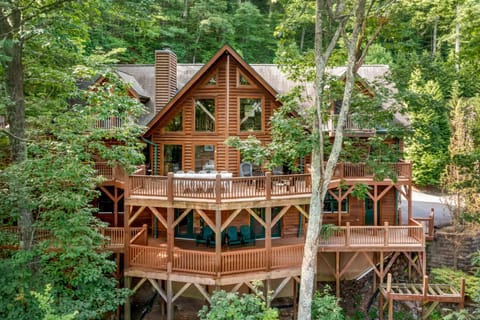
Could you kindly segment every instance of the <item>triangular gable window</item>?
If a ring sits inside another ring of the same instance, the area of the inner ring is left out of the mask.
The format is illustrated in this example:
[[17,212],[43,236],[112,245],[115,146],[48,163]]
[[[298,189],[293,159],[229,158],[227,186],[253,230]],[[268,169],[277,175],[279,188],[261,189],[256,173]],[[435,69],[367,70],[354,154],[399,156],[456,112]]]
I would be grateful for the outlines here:
[[176,116],[172,119],[169,122],[164,128],[165,132],[179,132],[183,131],[183,112],[181,111],[179,112],[178,112]]
[[217,76],[215,73],[206,83],[207,86],[216,86],[217,84]]
[[252,86],[252,84],[249,78],[244,75],[244,74],[239,71],[238,74],[238,78],[237,76],[238,82],[238,86]]

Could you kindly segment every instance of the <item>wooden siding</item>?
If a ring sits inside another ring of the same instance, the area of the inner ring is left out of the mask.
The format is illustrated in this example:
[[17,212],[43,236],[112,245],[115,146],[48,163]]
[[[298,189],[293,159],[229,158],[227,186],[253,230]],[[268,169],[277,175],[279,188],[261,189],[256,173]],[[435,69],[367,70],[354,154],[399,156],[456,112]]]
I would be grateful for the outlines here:
[[[174,144],[183,145],[183,171],[195,170],[194,157],[194,145],[214,144],[215,148],[215,170],[220,171],[224,170],[232,172],[235,176],[239,174],[240,159],[237,151],[224,145],[225,140],[230,136],[238,136],[245,139],[253,132],[239,132],[239,104],[240,98],[255,98],[262,99],[263,104],[262,119],[262,131],[254,132],[255,136],[264,143],[271,141],[268,121],[278,104],[273,96],[256,81],[254,77],[248,74],[246,70],[241,70],[249,79],[252,83],[248,86],[237,85],[237,69],[242,68],[231,56],[225,55],[193,85],[187,93],[160,119],[159,124],[153,132],[152,139],[159,147],[159,174],[164,175],[168,173],[163,171],[163,145],[168,144]],[[195,99],[215,99],[215,132],[196,132],[194,126],[195,120]],[[165,132],[163,129],[179,112],[183,112],[183,132]],[[207,85],[208,80],[215,74],[218,81],[216,85]]]
[[158,113],[168,102],[176,93],[176,83],[177,81],[176,76],[177,62],[176,55],[172,52],[168,50],[159,50],[155,52],[155,111]]

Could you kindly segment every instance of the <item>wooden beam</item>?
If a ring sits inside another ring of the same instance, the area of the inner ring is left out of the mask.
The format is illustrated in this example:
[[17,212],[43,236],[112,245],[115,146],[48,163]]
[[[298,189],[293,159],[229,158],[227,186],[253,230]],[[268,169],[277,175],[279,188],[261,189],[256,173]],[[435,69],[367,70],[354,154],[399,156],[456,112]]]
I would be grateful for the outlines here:
[[128,225],[130,226],[143,211],[146,207],[147,206],[141,206],[128,221]]
[[165,291],[158,285],[157,280],[153,279],[148,279],[148,280],[155,289],[160,296],[161,296],[164,301],[167,301],[167,295]]
[[372,268],[378,276],[379,277],[381,276],[379,270],[377,269],[376,264],[375,264],[367,253],[368,252],[362,251],[362,253],[366,258],[367,260],[370,264]]
[[114,196],[103,186],[98,187],[108,196],[110,200],[115,201],[115,196]]
[[189,214],[192,209],[187,209],[182,212],[182,213],[178,218],[174,220],[172,227],[174,228]]
[[229,216],[223,224],[222,223],[221,230],[219,231],[223,232],[229,225],[239,214],[242,210],[243,209],[237,209],[231,214]]
[[216,231],[216,225],[207,215],[203,210],[199,209],[195,209],[195,212],[199,214],[202,218],[210,227],[215,233]]
[[265,228],[266,228],[266,224],[264,220],[263,222],[263,219],[256,214],[251,208],[247,208],[244,210],[247,210],[251,216],[252,216]]
[[165,228],[168,228],[167,223],[167,221],[155,207],[148,207],[153,213],[155,216],[162,224]]
[[388,187],[384,189],[380,194],[379,196],[378,194],[378,200],[381,200],[383,197],[394,185],[389,185],[391,186],[386,186]]
[[172,302],[175,302],[178,297],[180,297],[183,292],[189,288],[192,284],[193,283],[185,283],[185,284],[175,295],[172,299]]
[[301,207],[298,205],[294,205],[295,208],[304,216],[308,219],[309,218],[309,214]]
[[280,283],[276,289],[271,295],[271,299],[274,299],[288,283],[292,278],[293,277],[286,277],[288,278],[284,278],[281,283]]
[[347,263],[343,268],[340,273],[339,276],[342,277],[346,271],[350,266],[356,258],[360,252],[358,251],[356,251],[354,255],[349,259]]
[[276,216],[272,221],[271,223],[271,227],[275,226],[278,221],[286,214],[291,207],[292,206],[285,206]]
[[147,278],[142,278],[132,290],[134,292],[136,292],[147,280]]
[[208,293],[202,285],[195,283],[193,283],[194,285],[203,296],[208,302],[209,303],[211,303],[211,299]]

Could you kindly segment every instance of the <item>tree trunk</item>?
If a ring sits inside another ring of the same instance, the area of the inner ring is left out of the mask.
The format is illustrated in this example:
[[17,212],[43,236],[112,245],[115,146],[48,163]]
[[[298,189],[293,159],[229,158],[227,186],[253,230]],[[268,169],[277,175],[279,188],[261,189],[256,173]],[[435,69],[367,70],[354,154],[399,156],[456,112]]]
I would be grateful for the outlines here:
[[323,25],[322,15],[326,5],[325,1],[317,0],[315,31],[315,55],[316,79],[315,83],[316,95],[315,103],[316,107],[316,125],[314,129],[319,138],[319,144],[314,147],[312,154],[312,193],[310,203],[309,219],[302,264],[298,318],[304,320],[310,320],[315,275],[317,266],[317,256],[322,220],[321,216],[323,205],[323,201],[329,185],[342,148],[343,140],[343,131],[348,113],[354,85],[354,70],[356,66],[356,47],[364,16],[366,0],[359,0],[355,14],[356,20],[350,41],[344,36],[348,53],[348,63],[345,78],[345,87],[342,105],[335,133],[334,143],[325,170],[323,166],[323,138],[322,115],[324,78],[327,63],[333,49],[338,40],[338,35],[344,32],[345,23],[340,23],[335,34],[332,38],[327,49],[323,52],[322,24]]
[[[9,135],[12,157],[13,162],[18,164],[26,160],[27,156],[25,137],[25,107],[24,82],[24,68],[22,60],[22,53],[23,47],[22,40],[16,35],[20,33],[23,22],[21,12],[19,8],[15,7],[8,18],[5,16],[5,12],[1,11],[0,19],[2,19],[0,26],[0,33],[8,40],[3,49],[4,53],[9,59],[5,66],[5,85],[7,94],[10,101],[7,106],[7,115],[10,133]],[[33,232],[33,217],[31,212],[26,207],[25,186],[20,182],[17,181],[12,184],[12,192],[18,195],[18,201],[19,219],[18,224],[20,228],[20,247],[23,249],[28,249],[32,246]]]

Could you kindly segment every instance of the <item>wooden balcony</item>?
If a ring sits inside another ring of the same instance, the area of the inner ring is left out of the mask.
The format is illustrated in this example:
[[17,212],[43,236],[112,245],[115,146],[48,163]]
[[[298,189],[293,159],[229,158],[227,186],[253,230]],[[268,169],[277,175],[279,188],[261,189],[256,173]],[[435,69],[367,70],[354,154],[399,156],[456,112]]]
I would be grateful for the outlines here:
[[[240,247],[232,247],[222,246],[220,255],[216,254],[215,249],[194,246],[194,241],[175,239],[175,245],[169,252],[165,239],[155,239],[146,237],[146,227],[132,241],[128,249],[130,272],[141,271],[165,273],[169,270],[168,265],[171,260],[171,272],[180,274],[184,273],[218,278],[230,275],[260,272],[269,272],[284,269],[294,269],[299,271],[302,263],[305,238],[284,238],[271,240],[271,249],[267,249],[264,240],[257,240],[256,246]],[[360,250],[368,252],[383,252],[399,251],[408,252],[425,250],[425,238],[422,225],[411,219],[408,226],[351,226],[335,227],[331,235],[320,240],[319,252],[355,252]]]
[[[220,174],[208,179],[176,177],[171,173],[167,176],[154,176],[136,175],[128,177],[129,198],[157,198],[169,201],[197,201],[217,203],[239,201],[247,199],[266,200],[278,199],[288,197],[308,197],[311,193],[311,174],[271,175],[268,171],[264,176],[244,177],[222,178]],[[351,180],[367,183],[372,182],[374,177],[373,171],[363,163],[340,163],[335,167],[332,183]],[[398,181],[411,181],[411,162],[400,162],[391,165],[392,169],[397,175]]]
[[[370,136],[376,133],[375,128],[365,128],[360,125],[355,120],[353,115],[348,115],[346,121],[345,126],[345,130],[344,134],[352,136],[352,135],[359,136]],[[324,131],[328,132],[330,136],[334,136],[335,134],[337,124],[339,115],[335,114],[331,114],[330,117],[324,125]]]
[[[113,180],[122,181],[122,182],[126,180],[126,174],[124,170],[119,166],[110,166],[107,162],[101,161],[97,161],[99,162],[95,162],[94,167],[96,176],[101,176],[106,180],[104,181],[109,181]],[[145,166],[143,165],[139,166],[134,174],[137,175],[145,175]]]
[[[102,248],[108,251],[123,252],[125,245],[125,232],[124,228],[115,227],[108,227],[100,230],[100,232],[104,237],[104,243],[102,244]],[[8,247],[14,248],[17,247],[20,240],[20,229],[16,226],[2,227],[0,230],[4,239],[8,239],[7,243]],[[41,229],[34,229],[34,243],[38,243],[47,240],[52,239],[52,234],[49,230]],[[142,229],[141,227],[131,227],[130,230],[131,238],[135,237]]]

